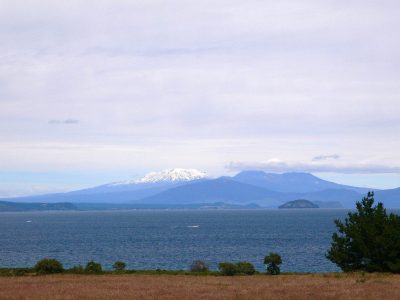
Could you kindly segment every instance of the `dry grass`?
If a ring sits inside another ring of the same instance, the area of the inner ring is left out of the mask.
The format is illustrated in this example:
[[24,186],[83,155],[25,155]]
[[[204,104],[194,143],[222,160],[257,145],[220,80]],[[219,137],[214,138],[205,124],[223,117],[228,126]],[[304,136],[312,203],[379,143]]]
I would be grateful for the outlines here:
[[165,275],[152,275],[134,274],[132,275],[62,275],[11,277],[0,277],[0,299],[41,299],[45,300],[70,299],[400,299],[400,275],[376,274],[349,274],[323,274],[268,276],[264,275],[227,277],[213,276]]

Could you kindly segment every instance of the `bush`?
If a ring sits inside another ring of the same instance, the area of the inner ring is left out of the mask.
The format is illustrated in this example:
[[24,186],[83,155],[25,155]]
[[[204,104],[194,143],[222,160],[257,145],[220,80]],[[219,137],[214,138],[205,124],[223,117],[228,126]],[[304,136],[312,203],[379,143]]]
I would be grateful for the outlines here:
[[238,262],[236,265],[237,273],[249,275],[253,275],[255,273],[255,269],[253,265],[249,262],[245,262],[245,261],[243,262]]
[[79,265],[75,265],[77,266],[74,266],[68,270],[70,273],[77,274],[83,274],[85,272],[85,268],[84,270],[83,266]]
[[223,262],[219,264],[219,268],[220,272],[222,275],[231,276],[235,275],[237,272],[237,267],[235,264],[227,262]]
[[271,275],[276,275],[280,274],[280,268],[279,266],[282,262],[281,256],[277,253],[275,253],[271,252],[268,256],[265,256],[264,260],[264,264],[266,267],[267,273]]
[[36,272],[35,271],[34,268],[0,268],[0,276],[23,276],[27,274],[31,274]]
[[92,274],[97,274],[102,273],[102,268],[101,264],[93,261],[89,261],[91,262],[88,262],[84,270],[86,274],[87,273]]
[[113,265],[113,269],[116,271],[121,271],[125,270],[126,266],[126,263],[122,261],[116,261]]
[[37,274],[47,274],[60,273],[64,271],[63,266],[58,260],[49,258],[45,258],[37,262],[34,268]]
[[190,268],[191,272],[208,272],[209,270],[209,269],[208,265],[204,262],[200,260],[197,260],[193,262]]
[[348,217],[342,222],[339,220],[334,220],[339,233],[334,233],[332,237],[332,245],[326,256],[330,260],[336,264],[344,271],[391,272],[400,273],[400,216],[393,214],[388,215],[381,202],[374,206],[374,193],[370,192],[361,201],[356,203],[357,212],[352,213],[348,213]]

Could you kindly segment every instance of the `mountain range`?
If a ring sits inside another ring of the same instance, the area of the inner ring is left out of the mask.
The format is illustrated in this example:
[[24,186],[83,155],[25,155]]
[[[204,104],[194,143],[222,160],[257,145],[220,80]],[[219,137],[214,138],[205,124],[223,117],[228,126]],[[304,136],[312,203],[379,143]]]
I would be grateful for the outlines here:
[[318,203],[318,207],[335,207],[354,208],[355,202],[360,200],[368,191],[375,191],[376,200],[384,203],[385,207],[392,208],[400,208],[400,188],[381,190],[343,185],[321,179],[309,173],[286,173],[282,174],[268,173],[261,171],[243,171],[232,177],[225,176],[217,178],[210,178],[204,173],[194,169],[170,169],[159,172],[152,172],[137,180],[131,180],[111,183],[91,188],[71,192],[1,199],[16,202],[44,202],[48,203],[67,202],[83,205],[94,204],[103,204],[127,207],[129,206],[148,207],[154,208],[159,207],[194,206],[217,203],[236,206],[249,206],[275,208],[286,202],[300,199],[304,199]]

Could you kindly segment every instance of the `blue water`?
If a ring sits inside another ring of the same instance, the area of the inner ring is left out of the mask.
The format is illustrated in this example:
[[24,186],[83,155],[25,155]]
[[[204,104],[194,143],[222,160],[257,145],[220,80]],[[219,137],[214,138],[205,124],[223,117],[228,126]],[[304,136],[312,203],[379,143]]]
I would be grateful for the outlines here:
[[269,252],[279,252],[283,260],[282,271],[297,271],[314,272],[337,271],[337,267],[325,258],[325,254],[330,245],[332,234],[335,230],[334,219],[345,217],[347,211],[338,209],[305,209],[301,210],[153,210],[74,212],[44,212],[0,213],[0,267],[32,266],[37,261],[45,257],[57,258],[67,267],[79,264],[83,265],[90,260],[101,262],[105,268],[110,269],[112,264],[117,260],[125,261],[130,269],[188,269],[192,261],[198,259],[206,261],[212,269],[217,269],[217,263],[224,261],[251,261],[259,271],[264,270],[263,259]]

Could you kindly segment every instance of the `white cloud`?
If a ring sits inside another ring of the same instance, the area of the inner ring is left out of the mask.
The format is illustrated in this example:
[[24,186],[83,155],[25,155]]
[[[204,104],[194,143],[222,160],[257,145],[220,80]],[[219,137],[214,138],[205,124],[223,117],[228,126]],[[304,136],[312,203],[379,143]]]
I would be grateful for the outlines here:
[[310,162],[296,162],[284,161],[277,159],[272,159],[264,162],[232,162],[227,165],[226,168],[232,171],[253,170],[263,170],[269,172],[275,172],[279,173],[290,172],[301,172],[324,173],[360,174],[384,174],[389,173],[400,174],[400,166],[395,166],[366,163],[345,163],[347,164],[339,163],[324,163],[312,161]]
[[[354,162],[373,162],[378,166],[400,165],[400,155],[393,149],[399,149],[400,115],[400,66],[398,29],[400,25],[399,4],[395,1],[254,1],[149,1],[0,1],[0,135],[1,139],[0,166],[10,168],[71,168],[120,167],[159,169],[184,165],[207,170],[211,173],[223,172],[224,165],[232,161],[264,161],[269,157],[281,157],[285,161],[306,161],[311,156],[322,162],[340,161],[321,153],[341,153],[340,163],[353,167]],[[80,119],[79,126],[48,126],[49,120],[53,124],[76,124]],[[79,151],[66,150],[64,145],[78,145]],[[17,145],[20,150],[12,152],[10,144]],[[146,151],[128,152],[138,148]],[[42,145],[53,145],[51,150]],[[91,144],[90,149],[80,146]]]

